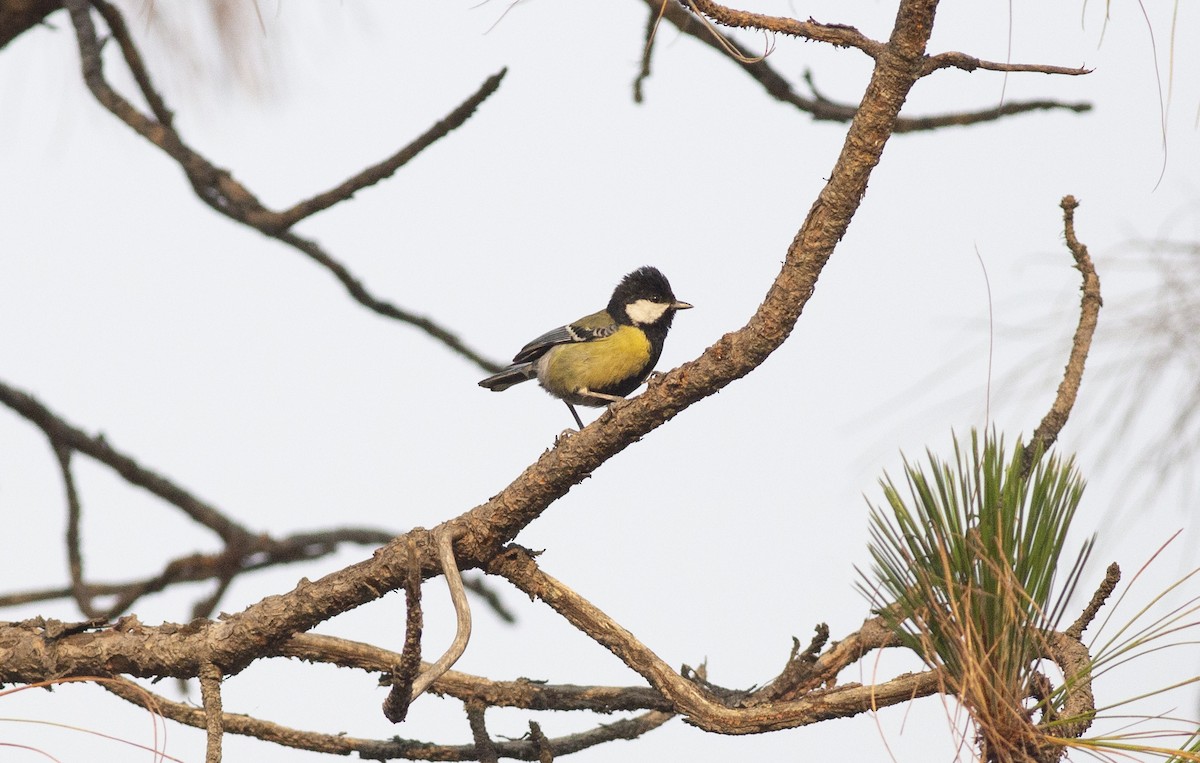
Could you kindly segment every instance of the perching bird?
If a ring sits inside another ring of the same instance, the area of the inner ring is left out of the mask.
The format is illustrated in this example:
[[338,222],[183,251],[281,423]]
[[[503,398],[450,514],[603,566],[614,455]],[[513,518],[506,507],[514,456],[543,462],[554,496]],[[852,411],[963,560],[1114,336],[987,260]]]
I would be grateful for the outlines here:
[[665,276],[657,268],[646,266],[627,274],[617,286],[606,309],[550,331],[526,344],[507,368],[479,382],[480,386],[499,392],[536,377],[545,390],[566,403],[581,430],[584,426],[573,405],[599,407],[621,400],[645,381],[659,360],[667,334],[676,311],[691,308],[691,304],[677,300]]

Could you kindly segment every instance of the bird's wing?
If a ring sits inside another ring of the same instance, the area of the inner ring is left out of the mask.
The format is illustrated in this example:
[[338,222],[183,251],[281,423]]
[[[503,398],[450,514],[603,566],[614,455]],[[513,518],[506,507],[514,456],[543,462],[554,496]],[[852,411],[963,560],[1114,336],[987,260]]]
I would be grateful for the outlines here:
[[592,341],[609,336],[617,330],[618,325],[606,311],[600,311],[568,324],[554,329],[536,338],[524,346],[513,359],[513,363],[529,362],[539,357],[552,347],[558,345]]

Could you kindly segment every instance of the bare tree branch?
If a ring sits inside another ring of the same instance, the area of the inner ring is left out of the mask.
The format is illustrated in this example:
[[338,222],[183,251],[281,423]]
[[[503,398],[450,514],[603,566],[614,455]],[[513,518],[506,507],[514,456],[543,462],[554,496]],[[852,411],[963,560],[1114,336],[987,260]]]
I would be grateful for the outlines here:
[[811,18],[807,21],[766,15],[728,8],[710,0],[681,0],[691,10],[708,18],[718,24],[729,27],[761,30],[831,44],[837,47],[850,47],[858,49],[877,60],[885,48],[885,44],[868,38],[853,27],[847,25],[819,23]]
[[943,68],[955,68],[970,72],[979,69],[1002,72],[1037,73],[1071,76],[1079,76],[1091,73],[1091,69],[1076,67],[1068,67],[1040,64],[1018,64],[987,61],[959,52],[945,52],[927,58],[923,73],[928,74]]
[[[256,536],[255,544],[243,550],[243,555],[236,565],[241,572],[257,571],[283,564],[315,560],[333,553],[342,545],[348,543],[371,546],[378,546],[394,538],[398,533],[382,530],[355,528],[338,528],[332,530],[297,533],[277,540],[264,535]],[[93,596],[113,596],[118,598],[104,612],[104,617],[112,617],[125,611],[143,596],[159,592],[176,583],[199,582],[220,577],[231,564],[226,553],[195,553],[169,561],[160,574],[147,579],[115,583],[87,583],[88,589]],[[73,587],[59,587],[0,595],[0,608],[40,601],[46,601],[73,596]],[[482,587],[482,582],[473,581],[467,588]],[[496,599],[495,592],[488,590],[487,594]],[[505,611],[502,616],[512,614]]]
[[531,742],[537,746],[539,763],[553,763],[553,753],[548,742],[541,729],[539,724],[531,720],[529,723],[529,738]]
[[82,507],[71,467],[72,449],[62,444],[51,441],[52,446],[62,474],[67,503],[67,525],[66,540],[69,574],[71,582],[70,591],[81,611],[86,617],[95,618],[99,616],[99,612],[93,607],[90,589],[84,580],[80,528]]
[[[430,687],[437,679],[454,665],[464,652],[468,643],[472,627],[470,608],[465,593],[453,548],[454,534],[448,530],[435,533],[440,564],[449,589],[456,615],[456,631],[454,639],[446,651],[428,670],[417,677],[412,686],[412,693],[410,701],[414,700]],[[415,546],[410,546],[409,562],[412,570],[417,568],[414,560]]]
[[1064,635],[1075,640],[1081,639],[1084,631],[1093,620],[1115,589],[1121,578],[1121,572],[1118,564],[1114,562],[1109,565],[1104,579],[1093,595],[1089,603],[1075,622],[1064,631]]
[[[702,22],[681,4],[672,0],[643,0],[650,10],[652,24],[658,17],[668,21],[680,31],[700,41],[735,63],[763,87],[770,96],[810,114],[816,121],[849,122],[857,111],[857,105],[837,102],[822,96],[813,89],[813,98],[806,97],[796,92],[791,84],[770,65],[767,57],[749,50],[733,38]],[[1050,100],[1030,101],[1011,101],[989,109],[920,117],[900,116],[896,121],[894,133],[907,133],[937,129],[949,126],[965,126],[993,121],[1009,116],[1036,111],[1062,109],[1078,113],[1092,110],[1091,103],[1066,103]],[[985,68],[979,60],[954,53],[939,56],[943,66],[950,66],[953,60],[964,64],[962,68]],[[644,49],[642,72],[635,82],[635,100],[640,103],[641,84],[649,75],[651,49],[648,44]],[[1085,70],[1061,69],[1063,74],[1083,74]],[[811,85],[811,79],[807,74],[805,80]],[[1028,67],[1011,70],[1027,71]]]
[[[553,710],[564,711],[585,710],[600,713],[654,709],[668,711],[671,705],[651,688],[644,686],[615,687],[562,685],[524,679],[512,681],[498,681],[450,670],[439,678],[428,691],[441,695],[448,695],[465,702],[477,700],[489,706],[515,707],[531,710]],[[329,636],[313,634],[297,634],[277,648],[273,655],[295,658],[310,662],[330,664],[372,672],[390,673],[401,661],[403,655],[370,644]]]
[[487,730],[484,717],[485,707],[481,702],[468,702],[465,706],[467,716],[475,746],[477,758],[481,763],[498,763],[498,757],[496,747]]
[[406,718],[408,709],[415,696],[413,689],[415,681],[422,667],[421,658],[421,641],[423,629],[423,614],[421,606],[421,579],[415,547],[409,537],[408,572],[405,582],[406,618],[404,644],[399,660],[391,671],[391,688],[383,704],[383,715],[393,723],[400,723]]
[[573,625],[615,655],[642,676],[693,724],[708,731],[725,734],[750,734],[806,725],[835,717],[845,717],[935,693],[941,689],[941,674],[935,671],[906,675],[872,686],[849,684],[811,692],[799,700],[767,702],[744,707],[732,707],[693,681],[679,675],[625,629],[592,604],[560,582],[541,571],[525,550],[514,546],[494,560],[488,571],[504,576],[520,589],[544,602]]
[[111,447],[102,436],[89,436],[51,411],[30,395],[0,381],[0,402],[41,429],[56,449],[61,447],[80,452],[110,467],[129,483],[145,489],[183,511],[190,519],[216,533],[227,545],[247,544],[253,537],[249,530],[172,482],[141,466],[134,460]]
[[[290,231],[290,227],[303,218],[348,198],[354,193],[389,176],[427,147],[463,123],[488,96],[497,90],[505,70],[487,79],[475,94],[420,137],[388,159],[353,176],[334,189],[297,204],[282,213],[271,210],[229,172],[218,167],[185,143],[173,124],[172,114],[155,88],[118,10],[104,0],[64,0],[76,32],[84,79],[93,95],[105,108],[180,164],[199,199],[217,212],[295,248],[331,272],[357,302],[381,315],[417,327],[488,372],[498,370],[500,365],[467,348],[456,335],[427,318],[402,309],[369,293],[358,278],[315,243]],[[94,4],[105,19],[142,94],[155,116],[149,118],[113,89],[104,76],[100,46],[88,4]]]
[[222,744],[224,732],[224,714],[222,709],[221,684],[223,677],[220,669],[209,662],[201,666],[199,677],[207,738],[205,763],[221,763],[222,755]]
[[[386,740],[373,740],[352,737],[344,734],[325,734],[294,729],[271,722],[237,714],[223,713],[222,722],[225,732],[253,737],[287,747],[337,755],[357,754],[361,759],[380,760],[399,759],[441,761],[477,761],[475,745],[441,745],[396,737]],[[498,741],[493,743],[499,756],[521,760],[539,760],[541,751],[548,747],[554,755],[566,755],[619,739],[633,739],[655,729],[675,716],[671,713],[650,711],[636,717],[598,726],[592,730],[545,740],[541,745],[531,740]],[[201,729],[208,728],[204,710],[151,693],[132,681],[114,678],[99,685],[125,700],[158,713],[171,720]]]
[[1074,222],[1074,212],[1079,204],[1074,197],[1067,195],[1061,200],[1066,243],[1083,278],[1080,319],[1072,341],[1072,348],[1055,399],[1025,448],[1025,462],[1030,465],[1034,453],[1039,449],[1045,451],[1052,446],[1062,428],[1066,424],[1079,390],[1086,360],[1097,324],[1102,302],[1099,279],[1086,247],[1076,237]]
[[435,142],[463,124],[487,98],[497,90],[508,70],[504,69],[486,79],[477,91],[453,111],[408,145],[384,161],[366,169],[332,189],[301,202],[279,213],[281,225],[286,228],[290,228],[302,219],[350,198],[354,193],[389,177]]

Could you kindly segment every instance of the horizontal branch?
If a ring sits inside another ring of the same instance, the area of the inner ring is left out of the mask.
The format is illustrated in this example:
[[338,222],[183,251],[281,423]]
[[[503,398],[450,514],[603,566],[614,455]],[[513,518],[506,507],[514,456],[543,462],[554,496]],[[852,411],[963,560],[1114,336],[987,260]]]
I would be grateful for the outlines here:
[[1067,67],[1043,64],[1018,64],[988,61],[959,52],[950,51],[927,57],[922,72],[922,76],[944,68],[955,68],[970,72],[979,69],[1001,72],[1020,73],[1038,73],[1054,75],[1077,76],[1090,74],[1093,70],[1079,67]]
[[[497,681],[449,669],[430,688],[431,693],[451,696],[464,702],[475,700],[487,705],[539,710],[573,711],[584,710],[600,713],[643,710],[670,710],[670,704],[652,688],[644,686],[615,687],[554,684],[531,680]],[[316,663],[331,664],[370,672],[389,673],[401,662],[402,654],[366,643],[317,634],[297,634],[277,648],[273,654]]]
[[[477,761],[475,745],[443,745],[394,737],[384,740],[362,739],[343,734],[328,734],[300,730],[244,715],[225,712],[219,722],[224,732],[252,737],[287,747],[321,753],[341,755],[357,754],[360,759],[377,760],[401,759],[439,761]],[[659,711],[649,711],[636,717],[601,725],[588,731],[542,740],[507,740],[494,742],[496,752],[503,757],[521,760],[539,760],[539,752],[547,747],[555,755],[566,755],[615,740],[636,738],[660,726],[675,716]],[[149,692],[134,682],[126,680],[109,680],[99,685],[125,700],[177,722],[202,729],[209,728],[204,709],[171,700]]]

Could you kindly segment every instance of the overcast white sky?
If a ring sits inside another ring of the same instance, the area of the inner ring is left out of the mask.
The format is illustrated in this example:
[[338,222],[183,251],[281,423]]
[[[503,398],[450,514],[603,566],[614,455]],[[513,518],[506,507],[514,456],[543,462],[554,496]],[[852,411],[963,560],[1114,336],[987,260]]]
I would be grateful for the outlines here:
[[[931,46],[997,60],[1095,67],[1085,78],[944,71],[918,84],[905,111],[915,116],[1045,98],[1095,103],[1091,113],[1047,112],[891,140],[862,207],[789,342],[755,373],[691,409],[605,465],[519,536],[549,572],[601,606],[671,664],[708,662],[711,681],[738,688],[770,680],[785,663],[793,634],[806,642],[819,621],[839,639],[867,616],[853,567],[867,565],[867,505],[882,471],[983,423],[988,382],[988,294],[978,258],[987,265],[995,319],[991,418],[1010,440],[1034,427],[1049,404],[1077,317],[1078,276],[1061,241],[1061,195],[1079,197],[1078,231],[1097,261],[1106,301],[1092,367],[1123,362],[1112,327],[1137,308],[1149,275],[1135,267],[1130,241],[1163,234],[1195,238],[1198,195],[1196,9],[1181,3],[1176,46],[1170,47],[1170,9],[1111,3],[1057,3],[944,2]],[[642,106],[632,102],[646,12],[642,3],[402,3],[262,4],[264,26],[249,35],[274,72],[265,94],[253,95],[222,79],[197,79],[179,42],[148,42],[151,61],[185,138],[277,208],[315,193],[391,153],[436,122],[502,66],[510,70],[500,89],[467,124],[386,181],[299,225],[383,298],[436,319],[493,358],[504,359],[537,333],[603,306],[619,276],[645,263],[659,266],[694,309],[678,316],[659,368],[692,358],[755,310],[835,158],[846,130],[773,101],[734,64],[664,25]],[[532,384],[496,396],[475,386],[482,373],[415,330],[380,318],[352,302],[332,277],[296,253],[217,216],[195,199],[177,167],[95,104],[80,81],[73,34],[62,12],[0,53],[0,377],[252,526],[276,534],[348,524],[396,529],[434,525],[487,500],[543,451],[571,418]],[[1192,496],[1166,487],[1131,508],[1112,499],[1130,480],[1140,441],[1101,438],[1101,391],[1125,382],[1113,372],[1085,378],[1080,407],[1061,438],[1090,479],[1074,543],[1101,532],[1085,588],[1114,560],[1131,575],[1178,527],[1190,532],[1157,563],[1140,601],[1196,562]],[[957,750],[942,703],[930,698],[905,709],[752,738],[716,738],[676,721],[636,742],[604,745],[571,760],[823,760],[952,760]],[[402,728],[385,722],[370,677],[278,662],[258,664],[226,684],[225,707],[311,730],[454,743],[471,738],[457,702],[423,699]],[[0,591],[66,582],[63,493],[51,450],[32,425],[0,409]],[[87,570],[99,581],[146,575],[170,558],[216,546],[171,509],[80,458]],[[523,676],[565,683],[639,684],[640,678],[536,604],[497,582],[521,623],[513,629],[483,610],[461,669],[499,679]],[[3,697],[0,717],[70,722],[150,744],[150,719],[97,689],[70,687]],[[800,88],[805,68],[828,98],[857,101],[870,69],[863,54],[779,38],[769,61]],[[80,734],[8,721],[0,739],[35,745],[65,760],[134,760],[127,749]],[[349,548],[337,557],[239,580],[222,606],[228,612],[367,556],[371,549]],[[875,38],[887,37],[893,3],[763,3],[754,9],[851,24]],[[324,625],[319,631],[400,648],[403,600],[396,595]],[[1190,652],[1139,685],[1113,674],[1096,691],[1107,704],[1197,671]],[[136,611],[143,622],[182,621],[206,586],[144,600]],[[426,586],[426,651],[448,642],[451,624],[440,580]],[[319,756],[230,738],[227,760],[308,761]],[[203,759],[203,733],[171,725],[165,751],[190,762]],[[533,713],[490,711],[492,733],[520,737]],[[549,736],[592,726],[596,718],[537,716]],[[0,611],[3,618],[77,615],[66,603]],[[1146,407],[1140,437],[1171,417],[1170,399]],[[1140,710],[1195,714],[1194,697],[1183,694]],[[141,4],[125,3],[138,35],[155,37]],[[887,658],[863,667],[863,680],[899,669]],[[1173,69],[1165,145],[1160,102]]]

